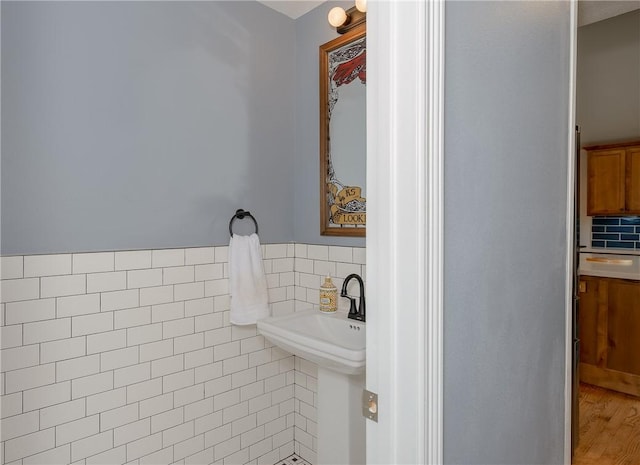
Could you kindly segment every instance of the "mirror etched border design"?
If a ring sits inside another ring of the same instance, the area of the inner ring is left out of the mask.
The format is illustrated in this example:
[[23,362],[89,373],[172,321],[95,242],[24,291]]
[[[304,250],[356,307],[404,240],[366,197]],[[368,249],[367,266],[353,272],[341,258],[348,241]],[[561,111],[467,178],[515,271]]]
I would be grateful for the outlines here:
[[[357,236],[364,237],[366,233],[366,200],[365,196],[366,162],[366,23],[341,36],[320,46],[320,209],[320,216],[321,235],[340,236]],[[336,112],[336,105],[339,100],[339,89],[343,92],[344,102]],[[348,158],[335,156],[345,154],[354,155]],[[336,142],[343,144],[338,148]],[[337,127],[335,121],[341,121]]]

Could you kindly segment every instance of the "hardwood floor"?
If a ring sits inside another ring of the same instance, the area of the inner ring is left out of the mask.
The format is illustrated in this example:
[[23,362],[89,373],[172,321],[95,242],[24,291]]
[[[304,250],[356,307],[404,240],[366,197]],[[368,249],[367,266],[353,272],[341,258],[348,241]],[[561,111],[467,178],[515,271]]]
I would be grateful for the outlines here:
[[579,401],[580,425],[579,442],[574,455],[573,465],[640,465],[640,398],[581,383]]

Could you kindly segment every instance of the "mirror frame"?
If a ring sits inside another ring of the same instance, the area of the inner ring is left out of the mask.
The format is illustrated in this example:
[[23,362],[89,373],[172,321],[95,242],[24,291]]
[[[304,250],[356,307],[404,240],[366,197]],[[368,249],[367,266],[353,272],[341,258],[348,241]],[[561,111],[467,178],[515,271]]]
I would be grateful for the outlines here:
[[[366,233],[366,206],[365,210],[365,226],[330,227],[330,197],[331,193],[328,186],[330,146],[329,87],[329,54],[333,51],[366,36],[366,22],[343,35],[320,46],[319,67],[320,77],[319,81],[320,97],[319,103],[320,109],[320,139],[319,143],[320,149],[320,234],[328,236],[341,236],[364,237]],[[362,168],[367,170],[366,165]]]

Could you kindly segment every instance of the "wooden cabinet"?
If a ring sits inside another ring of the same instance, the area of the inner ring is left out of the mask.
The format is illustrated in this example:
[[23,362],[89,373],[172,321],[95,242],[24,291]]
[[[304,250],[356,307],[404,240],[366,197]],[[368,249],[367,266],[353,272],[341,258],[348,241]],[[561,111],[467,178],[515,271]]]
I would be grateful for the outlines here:
[[580,292],[579,309],[579,321],[578,325],[580,342],[580,362],[592,365],[597,365],[599,357],[597,350],[598,346],[597,342],[598,336],[598,284],[599,278],[584,276],[580,280],[585,292]]
[[640,396],[640,281],[598,277],[582,276],[580,280],[582,290],[580,294],[578,327],[580,340],[580,380],[587,383],[630,394]]
[[626,149],[626,170],[627,174],[626,179],[626,205],[629,212],[640,212],[640,146],[638,147],[634,147]]
[[583,148],[588,152],[587,211],[588,216],[601,215],[635,215],[640,214],[640,140],[630,142],[590,146]]

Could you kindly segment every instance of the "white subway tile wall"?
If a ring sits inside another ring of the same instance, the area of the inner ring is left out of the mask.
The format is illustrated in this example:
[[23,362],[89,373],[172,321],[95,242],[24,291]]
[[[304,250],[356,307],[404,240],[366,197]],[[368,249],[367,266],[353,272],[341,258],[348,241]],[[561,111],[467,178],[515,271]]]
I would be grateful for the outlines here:
[[[295,244],[294,273],[295,311],[311,308],[319,309],[319,288],[326,276],[330,276],[339,293],[346,277],[350,274],[355,273],[359,275],[366,281],[365,248],[316,245]],[[350,280],[347,290],[348,294],[353,297],[358,297],[360,292],[357,280]],[[348,299],[338,297],[338,309],[348,310],[349,306]]]
[[295,405],[294,430],[294,436],[296,439],[294,446],[296,454],[302,457],[308,462],[312,464],[316,464],[317,448],[316,422],[317,417],[317,365],[299,357],[295,357],[295,393],[294,401]]
[[[254,325],[243,327],[229,325],[228,247],[203,247],[199,248],[0,257],[1,298],[0,307],[0,464],[186,464],[274,464],[296,453],[310,464],[316,461],[317,366],[293,356],[266,342]],[[301,244],[263,244],[264,264],[273,316],[318,306],[318,288],[324,275],[331,274],[338,288],[349,273],[365,274],[365,249]],[[358,284],[353,280],[348,293],[358,295]]]

